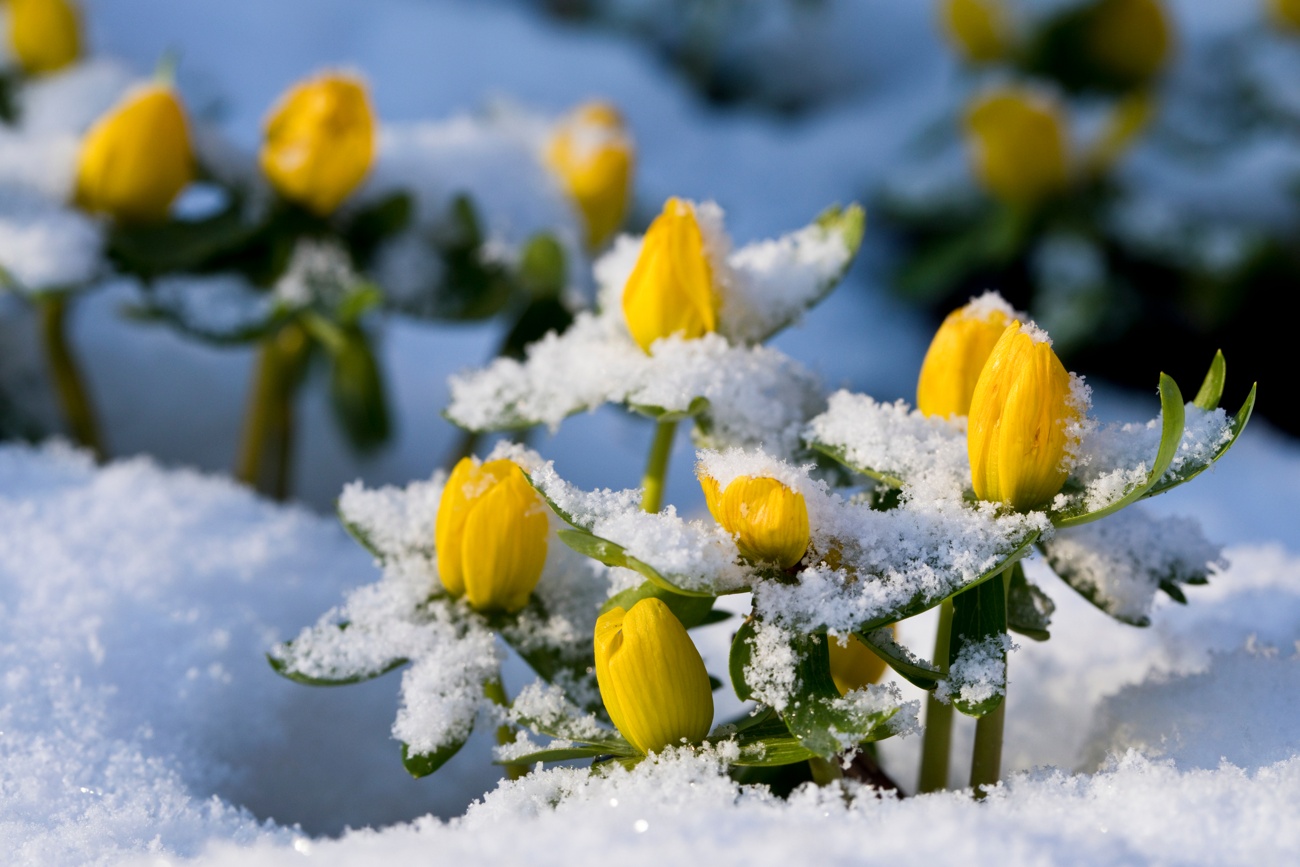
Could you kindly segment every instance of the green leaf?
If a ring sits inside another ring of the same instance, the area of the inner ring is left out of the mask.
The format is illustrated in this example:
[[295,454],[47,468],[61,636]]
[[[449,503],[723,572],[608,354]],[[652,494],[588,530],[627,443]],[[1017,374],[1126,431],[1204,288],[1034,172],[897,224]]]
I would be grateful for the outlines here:
[[[598,537],[586,530],[574,528],[558,530],[557,535],[564,543],[577,552],[610,566],[632,569],[667,592],[687,596],[705,598],[712,598],[722,594],[685,588],[675,583],[646,563],[626,553],[623,547],[611,541]],[[742,588],[727,592],[744,592]]]
[[415,778],[422,778],[435,772],[456,754],[468,739],[469,731],[465,736],[450,743],[441,746],[432,753],[414,754],[406,743],[402,743],[401,755],[403,764],[407,771]]
[[581,746],[554,748],[546,748],[518,756],[513,757],[508,760],[494,759],[492,763],[502,765],[530,765],[540,762],[547,763],[600,757],[610,755],[608,751],[598,746],[585,745]]
[[895,640],[893,630],[886,626],[869,632],[855,634],[869,649],[883,660],[902,677],[914,685],[925,690],[933,690],[942,675],[941,671],[930,662],[917,656]]
[[1107,506],[1091,512],[1066,510],[1048,515],[1055,525],[1064,528],[1082,525],[1110,515],[1141,499],[1149,493],[1169,468],[1181,442],[1185,418],[1185,409],[1181,393],[1173,379],[1162,372],[1159,386],[1162,426],[1160,443],[1151,469],[1143,481],[1135,484],[1119,499]]
[[1193,402],[1195,406],[1207,411],[1211,411],[1217,408],[1223,392],[1226,374],[1226,364],[1222,351],[1218,350],[1215,355],[1209,370]]
[[375,252],[384,241],[400,233],[410,224],[414,210],[412,197],[407,192],[396,192],[369,204],[353,214],[344,233],[347,246],[355,262],[363,268],[369,264]]
[[523,361],[526,354],[526,347],[542,339],[550,332],[563,333],[573,323],[573,314],[558,297],[539,297],[531,300],[519,315],[502,344],[501,356]]
[[[325,674],[311,675],[304,674],[295,668],[296,653],[293,640],[275,646],[266,656],[268,663],[277,674],[297,683],[313,686],[343,686],[367,681],[384,675],[408,663],[407,658],[394,658],[374,668],[359,669],[339,669]],[[345,631],[350,627],[348,622],[316,626],[315,631],[328,630]]]
[[[689,629],[710,622],[709,617],[712,613],[716,597],[705,597],[687,596],[665,589],[651,581],[647,581],[637,587],[625,590],[608,599],[601,607],[600,615],[617,606],[627,610],[643,599],[653,597],[665,603],[685,628]],[[725,620],[727,612],[720,612]]]
[[734,742],[740,747],[740,757],[730,763],[735,766],[747,767],[782,766],[806,760],[814,755],[789,729],[783,720],[770,709],[728,731],[728,727],[720,727],[704,743],[711,744]]
[[1017,562],[1013,567],[1007,597],[1007,621],[1008,629],[1036,641],[1047,641],[1050,637],[1050,618],[1055,609],[1053,601],[1039,588],[1027,580],[1021,563]]
[[[1007,630],[1006,582],[1000,579],[987,581],[952,598],[954,609],[950,644],[953,667],[961,660],[963,650],[984,644],[992,639],[1003,640]],[[1005,669],[1006,654],[1004,649],[1001,653],[1003,662],[1001,690],[990,698],[978,702],[964,699],[956,693],[950,696],[954,707],[964,714],[978,717],[989,713],[1001,703],[1006,692]]]
[[795,693],[782,715],[790,730],[804,747],[816,755],[829,759],[855,745],[888,737],[893,733],[886,724],[899,708],[868,714],[862,713],[853,707],[851,702],[841,697],[831,675],[827,635],[816,633],[797,636],[791,645],[797,660],[796,668],[797,684]]
[[1186,596],[1174,581],[1164,580],[1159,583],[1160,589],[1176,602],[1183,605],[1187,605],[1188,601]]
[[756,625],[753,617],[746,619],[734,635],[729,656],[729,673],[734,692],[740,701],[749,701],[753,699],[753,690],[745,680],[744,671],[752,662],[752,643],[756,634]]
[[1255,404],[1257,384],[1253,384],[1248,396],[1229,424],[1229,437],[1207,461],[1186,461],[1178,471],[1165,474],[1144,493],[1144,497],[1156,496],[1187,482],[1199,475],[1220,459],[1235,443],[1249,421]]
[[1057,555],[1050,542],[1039,546],[1049,566],[1064,582],[1097,608],[1119,621],[1128,625],[1138,627],[1148,627],[1152,621],[1148,615],[1127,615],[1113,611],[1107,600],[1093,584],[1082,576],[1072,562]]
[[199,273],[212,270],[220,259],[237,256],[244,250],[257,245],[268,224],[263,221],[247,221],[244,215],[242,202],[235,196],[226,207],[211,217],[194,221],[173,219],[155,223],[114,223],[108,237],[107,250],[109,257],[120,270],[147,280],[171,273]]
[[899,477],[877,469],[858,465],[849,460],[845,449],[818,441],[812,440],[808,444],[811,449],[830,458],[854,472],[866,476],[891,489],[901,489],[905,482]]
[[370,346],[366,333],[358,328],[343,329],[344,343],[332,354],[330,374],[330,397],[336,420],[354,448],[363,453],[372,451],[388,441],[391,431],[387,392],[378,362]]
[[682,421],[699,415],[707,411],[711,407],[708,399],[699,395],[692,399],[686,410],[668,410],[662,407],[638,404],[627,404],[628,408],[639,414],[656,420],[662,423]]
[[535,299],[558,299],[563,292],[567,275],[567,264],[564,249],[552,233],[542,232],[531,237],[522,248],[518,268],[518,279],[524,289]]

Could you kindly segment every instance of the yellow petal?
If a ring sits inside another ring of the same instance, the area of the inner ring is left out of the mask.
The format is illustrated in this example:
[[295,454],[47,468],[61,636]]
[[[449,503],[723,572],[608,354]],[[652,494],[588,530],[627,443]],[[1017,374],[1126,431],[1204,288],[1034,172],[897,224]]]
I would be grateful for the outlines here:
[[81,55],[80,17],[77,7],[69,0],[9,0],[9,42],[24,72],[31,75],[53,72],[74,63]]
[[283,96],[267,120],[260,160],[263,171],[273,186],[284,198],[298,203],[322,217],[331,214],[364,179],[372,164],[374,153],[375,121],[364,84],[354,77],[338,74],[324,74],[295,85]]
[[586,224],[588,247],[593,249],[601,245],[623,223],[631,193],[634,151],[620,115],[614,107],[606,103],[594,102],[580,107],[557,126],[547,148],[546,161],[580,209]]
[[771,478],[741,476],[730,482],[722,495],[718,511],[721,515],[720,524],[737,537],[737,544],[742,554],[749,559],[774,563],[783,569],[792,567],[802,559],[810,540],[810,528],[805,499],[802,494]]
[[837,689],[843,695],[850,691],[878,682],[885,672],[886,663],[855,636],[850,635],[842,646],[838,638],[828,637],[831,675]]
[[125,221],[152,221],[164,218],[173,200],[192,179],[194,172],[193,159],[184,111],[176,95],[169,87],[156,84],[134,90],[94,124],[83,138],[78,163],[76,190],[76,202],[87,210],[105,212]]
[[1270,11],[1275,22],[1281,27],[1300,32],[1300,0],[1270,0]]
[[624,288],[623,307],[626,321],[633,339],[646,352],[657,339],[676,334],[691,340],[716,331],[718,302],[712,280],[712,269],[705,253],[703,236],[690,204],[672,197],[646,233],[638,260]]
[[472,503],[465,522],[462,546],[462,564],[466,598],[475,610],[515,612],[523,608],[540,578],[546,560],[549,526],[546,506],[518,468],[511,464],[508,474]]
[[716,522],[722,524],[721,509],[721,490],[717,481],[712,477],[697,467],[697,477],[705,497],[706,506]]
[[1063,112],[1055,101],[1029,89],[1008,87],[988,92],[976,100],[967,113],[966,128],[976,178],[990,194],[1008,204],[1018,207],[1030,207],[1062,191],[1069,182],[1069,158]]
[[1070,377],[1047,341],[1038,342],[1015,323],[1007,328],[990,355],[972,398],[968,426],[968,447],[974,491],[980,499],[1001,502],[1021,512],[1044,505],[1059,492],[1068,474],[1063,462],[1070,440],[1069,424],[1078,421],[1078,410],[1070,401]]
[[942,417],[967,415],[975,385],[991,351],[1012,319],[1002,310],[974,301],[948,315],[934,336],[922,364],[917,387],[917,407],[925,415]]
[[496,460],[480,464],[477,459],[466,457],[461,459],[453,469],[442,492],[435,525],[435,549],[440,579],[447,591],[454,596],[465,595],[465,529],[468,518],[475,505],[495,487],[519,470],[511,460]]
[[608,713],[623,736],[645,754],[684,741],[695,743],[706,737],[712,722],[713,708],[712,690],[703,661],[684,627],[661,600],[649,598],[638,601],[629,611],[616,607],[598,618],[594,636],[597,681]]
[[985,63],[1001,59],[1009,53],[1012,40],[1009,18],[1002,0],[944,0],[940,10],[941,20],[945,31],[953,45],[965,60],[972,63]]

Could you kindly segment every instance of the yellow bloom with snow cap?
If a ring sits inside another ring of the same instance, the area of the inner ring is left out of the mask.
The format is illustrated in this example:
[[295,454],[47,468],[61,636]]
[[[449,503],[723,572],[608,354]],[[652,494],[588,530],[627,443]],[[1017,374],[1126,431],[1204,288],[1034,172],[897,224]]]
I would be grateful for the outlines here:
[[1009,18],[1003,0],[942,0],[940,10],[941,23],[951,42],[961,56],[970,63],[986,63],[998,60],[1008,55],[1012,46],[1012,36]]
[[841,695],[856,689],[860,689],[879,681],[885,672],[886,666],[884,661],[855,636],[849,635],[843,645],[836,637],[828,637],[831,675],[837,689]]
[[588,248],[597,248],[622,225],[630,199],[635,151],[620,114],[612,105],[602,102],[591,102],[579,107],[557,125],[546,150],[546,161],[582,213],[586,226]]
[[967,415],[976,383],[992,349],[1014,318],[1006,305],[987,300],[990,295],[972,301],[948,315],[934,336],[922,364],[917,387],[917,408],[926,415],[942,417]]
[[364,84],[353,76],[327,73],[297,84],[281,98],[266,122],[260,164],[268,180],[283,197],[300,204],[319,216],[329,216],[356,189],[368,172],[374,159],[375,119]]
[[719,302],[714,284],[713,270],[706,253],[703,234],[690,203],[671,197],[646,232],[638,259],[624,288],[622,302],[627,326],[635,342],[646,352],[656,340],[676,334],[688,339],[695,339],[716,331]]
[[71,0],[9,0],[9,39],[12,50],[24,72],[30,75],[54,72],[75,62],[82,55],[80,12]]
[[526,479],[520,467],[508,458],[481,463],[469,457],[461,459],[452,471],[442,493],[435,526],[435,543],[439,576],[446,590],[454,596],[464,596],[475,610],[516,612],[525,606],[542,573],[546,557],[549,532],[548,513],[545,504]]
[[713,718],[712,688],[701,656],[681,623],[663,601],[652,597],[639,600],[629,611],[617,606],[599,617],[594,632],[596,671],[600,694],[610,717],[622,736],[644,754],[683,742],[696,743],[707,737]]
[[184,110],[176,94],[169,86],[152,84],[133,91],[97,121],[84,136],[78,160],[75,197],[77,204],[89,211],[104,212],[124,221],[146,222],[164,219],[175,198],[194,177],[194,162]]
[[1025,330],[1018,321],[1007,327],[991,353],[977,384],[971,402],[968,426],[968,449],[974,492],[980,499],[1001,502],[1020,512],[1042,506],[1059,492],[1068,474],[1064,463],[1072,434],[1068,428],[1080,421],[1078,406],[1072,402],[1070,377],[1044,335],[1036,330]]
[[1269,4],[1271,13],[1274,20],[1281,27],[1300,32],[1300,0],[1270,0]]
[[801,562],[810,540],[810,525],[804,496],[773,478],[742,476],[732,480],[723,491],[716,480],[703,471],[697,472],[710,512],[721,527],[736,537],[737,545],[743,555],[750,560],[774,563],[784,570]]
[[1027,209],[1062,191],[1069,183],[1069,159],[1065,119],[1057,101],[1029,88],[1007,87],[987,92],[976,99],[967,112],[966,130],[976,178],[991,195],[1009,205]]

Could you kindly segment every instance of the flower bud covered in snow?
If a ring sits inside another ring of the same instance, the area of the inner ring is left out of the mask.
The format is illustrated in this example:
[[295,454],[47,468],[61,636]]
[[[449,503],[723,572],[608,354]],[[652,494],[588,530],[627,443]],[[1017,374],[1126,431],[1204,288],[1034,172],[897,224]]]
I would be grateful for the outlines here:
[[1172,51],[1173,41],[1170,25],[1160,0],[1099,0],[1088,15],[1084,36],[1088,53],[1099,69],[1103,70],[1108,78],[1128,86],[1138,86],[1153,78],[1163,69]]
[[475,610],[515,612],[523,608],[541,576],[547,553],[549,523],[546,505],[528,482],[519,466],[507,458],[481,463],[466,456],[455,466],[442,492],[435,527],[437,565],[441,581],[450,595],[464,596]]
[[706,254],[703,235],[692,206],[676,198],[670,198],[646,232],[639,256],[624,288],[622,303],[628,328],[635,342],[646,352],[656,340],[676,334],[692,340],[716,330],[718,302],[711,265]]
[[1300,32],[1300,0],[1270,0],[1269,4],[1273,20],[1281,27]]
[[617,606],[600,616],[594,630],[596,673],[601,696],[611,719],[622,735],[644,754],[681,742],[698,742],[708,735],[713,715],[712,689],[703,660],[682,624],[663,601],[652,597],[639,600],[629,611]]
[[1001,502],[1021,512],[1043,505],[1059,492],[1067,476],[1065,461],[1072,423],[1078,422],[1079,409],[1072,399],[1070,377],[1043,333],[1018,322],[1009,325],[994,347],[978,381],[971,401],[968,425],[968,451],[975,494],[982,500]]
[[150,84],[131,92],[91,127],[82,140],[77,170],[75,199],[78,205],[90,211],[106,212],[121,220],[143,222],[160,220],[166,216],[172,201],[194,177],[194,162],[184,110],[175,92],[164,84]]
[[856,689],[878,682],[885,672],[886,666],[884,661],[855,636],[849,635],[845,644],[841,644],[839,638],[828,637],[831,675],[837,689],[841,695]]
[[967,415],[975,385],[990,353],[1007,327],[1015,318],[1013,310],[994,293],[988,293],[949,314],[936,332],[923,361],[917,387],[917,408],[926,415],[942,417]]
[[698,475],[710,511],[719,525],[735,536],[741,553],[748,559],[774,563],[784,570],[793,567],[802,559],[809,543],[810,529],[805,497],[773,478],[741,476],[731,481],[724,490],[720,490],[717,480],[700,471]]
[[612,105],[602,102],[591,102],[579,107],[557,125],[548,144],[545,160],[581,211],[587,230],[586,242],[590,248],[597,248],[619,228],[626,213],[631,191],[634,151],[620,114]]
[[1009,21],[1003,0],[943,0],[940,11],[942,25],[952,44],[965,60],[972,63],[985,63],[998,60],[1006,56],[1012,47]]
[[1032,89],[1006,87],[988,92],[976,99],[966,115],[967,138],[971,151],[975,176],[981,185],[994,197],[1015,207],[1031,207],[1059,192],[1067,186],[1069,178],[1069,160],[1064,116],[1056,101]]
[[283,95],[267,120],[260,157],[261,167],[269,181],[284,198],[298,203],[319,216],[330,215],[364,179],[372,164],[374,155],[375,121],[364,84],[354,76],[328,73],[299,83]]
[[24,72],[28,74],[38,74],[54,72],[75,62],[81,54],[80,13],[71,0],[9,0],[9,37],[12,50]]

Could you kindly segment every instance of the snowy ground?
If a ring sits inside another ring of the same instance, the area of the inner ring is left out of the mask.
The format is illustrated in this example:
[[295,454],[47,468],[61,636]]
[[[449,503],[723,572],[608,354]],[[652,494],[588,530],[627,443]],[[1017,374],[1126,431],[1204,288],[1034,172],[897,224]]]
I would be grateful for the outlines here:
[[[978,808],[961,794],[853,804],[811,792],[786,804],[737,789],[714,773],[673,764],[597,781],[566,769],[498,789],[453,822],[419,816],[456,816],[497,781],[480,739],[431,780],[410,780],[388,735],[395,705],[395,677],[343,689],[311,689],[276,678],[261,653],[376,576],[371,561],[327,515],[263,503],[224,479],[138,458],[99,469],[62,447],[0,449],[0,849],[13,864],[237,864],[417,862],[670,863],[682,860],[1025,863],[1280,863],[1300,844],[1300,731],[1295,696],[1300,685],[1300,447],[1256,422],[1216,471],[1152,504],[1158,512],[1196,515],[1234,564],[1207,588],[1192,588],[1190,607],[1163,606],[1147,631],[1115,624],[1059,584],[1044,584],[1059,606],[1049,644],[1026,641],[1012,659],[1006,765],[1013,773],[1004,789]],[[952,67],[931,33],[927,3],[875,0],[857,45],[868,66],[869,88],[791,126],[754,113],[711,114],[646,54],[611,35],[571,30],[538,20],[522,5],[446,0],[298,0],[239,4],[255,24],[225,3],[89,2],[94,46],[146,70],[166,47],[183,47],[182,82],[193,102],[219,106],[229,134],[251,145],[265,107],[286,84],[320,65],[340,62],[366,70],[383,116],[407,121],[473,110],[497,94],[552,112],[599,92],[626,108],[642,154],[638,193],[649,209],[670,194],[719,200],[740,242],[798,227],[829,202],[852,198],[882,176],[951,81]],[[218,473],[229,465],[250,359],[243,351],[206,349],[114,316],[131,289],[117,285],[78,308],[73,338],[87,360],[114,451]],[[455,433],[440,417],[449,371],[483,362],[498,339],[491,326],[441,328],[391,321],[382,341],[400,427],[396,444],[365,462],[347,455],[318,389],[308,389],[298,489],[307,505],[326,513],[346,480],[400,483],[425,476],[447,456]],[[850,281],[777,345],[821,372],[828,386],[849,385],[884,399],[910,397],[927,327],[870,285],[871,250]],[[649,434],[648,425],[607,410],[575,418],[533,444],[580,487],[635,485]],[[0,336],[38,376],[28,317],[12,299],[0,298]],[[1100,394],[1103,418],[1149,418],[1156,409],[1153,395]],[[668,500],[699,508],[685,440],[676,449]],[[909,789],[918,745],[915,738],[885,744],[886,766]],[[702,640],[713,671],[724,669],[726,623]],[[902,635],[917,648],[929,644],[924,621]],[[964,729],[953,754],[968,752]]]

